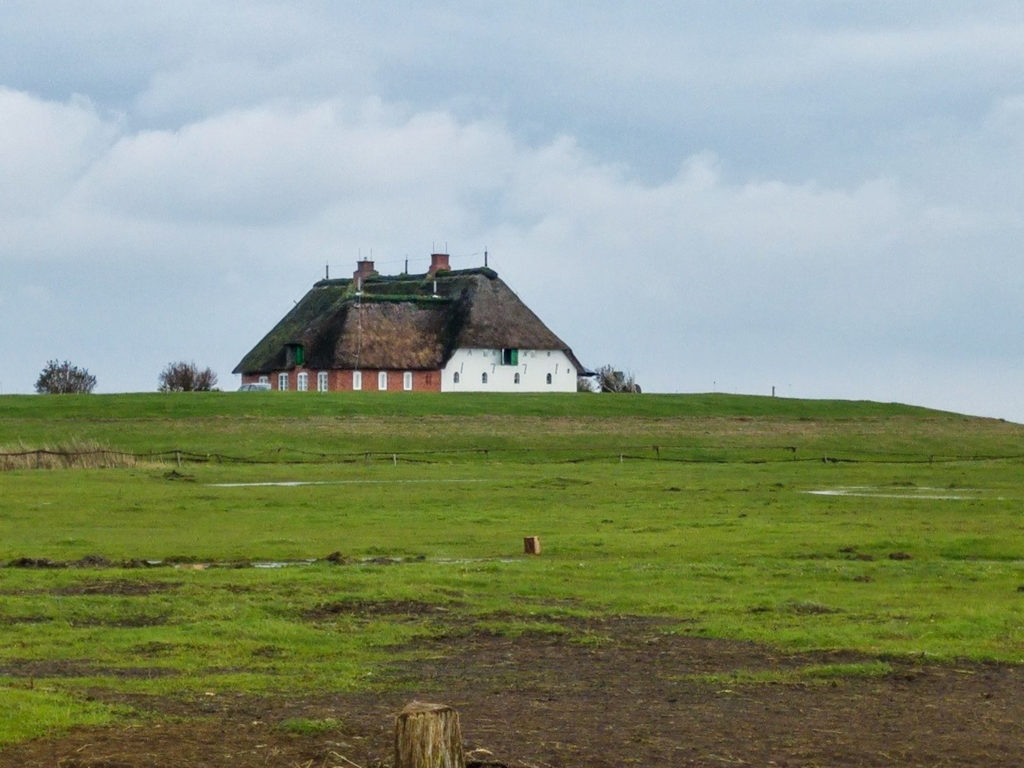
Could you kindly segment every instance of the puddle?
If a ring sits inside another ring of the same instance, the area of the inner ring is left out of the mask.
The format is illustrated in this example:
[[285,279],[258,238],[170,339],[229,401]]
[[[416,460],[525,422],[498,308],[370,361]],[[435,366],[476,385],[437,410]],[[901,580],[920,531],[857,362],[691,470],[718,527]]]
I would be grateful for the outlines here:
[[316,558],[311,559],[284,561],[273,561],[253,562],[251,567],[261,569],[274,569],[298,566],[306,566],[311,565],[317,562]]
[[999,501],[1008,500],[1004,497],[987,497],[983,494],[988,492],[984,489],[962,489],[952,492],[947,489],[924,487],[910,487],[901,489],[864,486],[852,486],[827,489],[808,490],[804,492],[813,495],[893,499],[950,500],[994,500]]

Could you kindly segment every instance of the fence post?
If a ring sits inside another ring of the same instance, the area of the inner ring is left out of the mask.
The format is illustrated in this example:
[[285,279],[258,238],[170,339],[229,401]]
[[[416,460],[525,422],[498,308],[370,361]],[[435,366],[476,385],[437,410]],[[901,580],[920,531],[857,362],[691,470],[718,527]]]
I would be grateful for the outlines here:
[[458,712],[446,705],[413,701],[407,705],[397,717],[395,727],[395,768],[465,768],[465,759],[463,751]]

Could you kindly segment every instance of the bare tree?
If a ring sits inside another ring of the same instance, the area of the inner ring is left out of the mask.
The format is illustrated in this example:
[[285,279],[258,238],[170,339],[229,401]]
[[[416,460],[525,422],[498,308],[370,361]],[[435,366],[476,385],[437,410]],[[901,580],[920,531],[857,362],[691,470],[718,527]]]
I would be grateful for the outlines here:
[[624,372],[619,370],[615,370],[611,364],[603,366],[597,370],[597,383],[599,391],[603,392],[634,393],[641,393],[641,388],[635,381],[633,374]]
[[158,391],[163,392],[188,391],[209,391],[215,388],[217,383],[217,376],[209,367],[200,370],[194,362],[179,361],[168,364],[160,374]]
[[87,369],[77,367],[67,361],[49,360],[41,372],[35,386],[36,392],[40,394],[56,394],[91,393],[96,384],[96,377],[90,374]]

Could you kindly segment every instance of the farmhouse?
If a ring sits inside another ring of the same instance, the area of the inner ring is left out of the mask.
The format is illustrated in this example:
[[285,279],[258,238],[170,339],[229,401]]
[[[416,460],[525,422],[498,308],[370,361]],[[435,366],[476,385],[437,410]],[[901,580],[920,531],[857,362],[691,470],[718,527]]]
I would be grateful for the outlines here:
[[583,368],[569,347],[547,327],[489,267],[451,271],[448,254],[432,253],[430,270],[424,274],[378,275],[371,260],[360,260],[352,278],[320,280],[268,334],[244,357],[233,372],[242,375],[243,385],[263,382],[278,390],[325,391],[352,390],[389,391],[426,391],[573,392]]

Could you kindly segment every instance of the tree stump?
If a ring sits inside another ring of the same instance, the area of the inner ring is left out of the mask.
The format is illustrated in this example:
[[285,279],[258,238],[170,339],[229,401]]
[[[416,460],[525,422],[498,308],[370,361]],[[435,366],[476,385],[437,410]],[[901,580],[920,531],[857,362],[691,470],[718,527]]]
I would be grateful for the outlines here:
[[538,536],[531,536],[527,537],[524,537],[524,553],[526,554],[539,555],[541,550],[540,539]]
[[407,705],[397,717],[395,728],[395,768],[466,768],[463,750],[458,712],[446,705],[413,701]]

